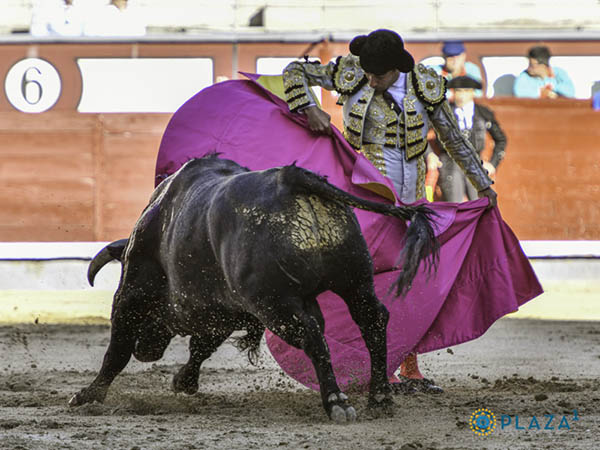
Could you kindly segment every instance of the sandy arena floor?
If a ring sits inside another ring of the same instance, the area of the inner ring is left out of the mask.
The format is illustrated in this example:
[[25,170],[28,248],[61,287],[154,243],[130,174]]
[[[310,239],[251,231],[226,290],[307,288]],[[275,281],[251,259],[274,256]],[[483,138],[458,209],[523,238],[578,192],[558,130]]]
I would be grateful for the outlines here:
[[[258,367],[251,366],[227,343],[206,363],[200,379],[200,390],[195,396],[175,395],[170,390],[170,381],[179,364],[187,360],[186,339],[175,339],[164,358],[157,364],[143,364],[133,360],[112,386],[105,403],[69,408],[67,403],[72,394],[88,384],[96,374],[109,339],[108,325],[13,325],[0,327],[0,449],[89,449],[265,449],[269,448],[310,449],[396,449],[409,450],[432,449],[598,449],[600,445],[600,392],[597,387],[600,370],[600,322],[565,322],[505,318],[499,321],[480,339],[451,349],[424,355],[421,360],[422,369],[446,389],[445,394],[438,396],[419,394],[397,396],[393,417],[372,417],[367,409],[365,394],[352,394],[351,399],[359,414],[358,422],[347,425],[335,425],[328,420],[321,406],[319,395],[297,384],[280,371],[268,354],[264,354]],[[489,436],[479,436],[470,431],[469,418],[479,407],[493,411],[497,421],[495,430]]]

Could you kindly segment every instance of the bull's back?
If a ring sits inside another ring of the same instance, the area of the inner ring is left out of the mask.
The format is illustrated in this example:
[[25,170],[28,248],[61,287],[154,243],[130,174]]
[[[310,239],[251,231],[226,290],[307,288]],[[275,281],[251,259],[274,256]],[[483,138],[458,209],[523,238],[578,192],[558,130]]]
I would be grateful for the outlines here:
[[[289,186],[279,178],[277,170],[267,172],[251,172],[232,181],[222,193],[223,202],[227,207],[218,206],[221,226],[216,232],[221,251],[219,259],[233,289],[241,289],[252,280],[259,280],[266,290],[279,291],[291,283],[309,292],[330,286],[326,283],[340,272],[338,268],[359,263],[362,269],[370,270],[367,248],[352,210],[348,207],[312,194],[299,193],[295,186]],[[361,261],[357,261],[357,255],[366,256]]]
[[[286,181],[279,169],[251,172],[242,168],[207,170],[204,165],[187,163],[172,180],[162,199],[161,224],[163,247],[169,249],[167,265],[179,273],[182,267],[197,266],[196,274],[201,271],[214,279],[217,272],[233,291],[241,290],[246,286],[262,285],[266,289],[281,290],[280,281],[293,280],[296,284],[315,288],[324,279],[331,278],[330,272],[339,270],[340,265],[354,264],[355,255],[369,254],[354,215],[349,207],[310,193],[299,193],[297,187]],[[190,279],[196,275],[186,268]]]
[[315,195],[290,194],[288,198],[277,197],[274,201],[282,203],[280,208],[274,208],[273,212],[266,214],[260,205],[249,209],[248,220],[255,226],[259,226],[263,220],[267,229],[272,238],[275,245],[283,245],[300,253],[305,257],[312,252],[320,254],[327,252],[335,252],[338,247],[342,246],[353,231],[353,219],[347,208],[330,201],[325,200]]

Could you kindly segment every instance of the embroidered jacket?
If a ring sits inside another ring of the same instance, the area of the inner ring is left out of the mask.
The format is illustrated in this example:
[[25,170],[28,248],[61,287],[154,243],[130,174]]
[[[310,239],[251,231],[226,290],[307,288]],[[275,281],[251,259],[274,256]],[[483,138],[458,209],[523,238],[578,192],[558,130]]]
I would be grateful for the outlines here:
[[424,154],[427,148],[427,133],[431,122],[443,146],[463,170],[479,192],[493,183],[482,166],[479,157],[468,140],[461,134],[452,111],[446,99],[445,80],[432,69],[419,64],[407,77],[407,90],[398,115],[385,97],[376,94],[370,86],[357,56],[348,55],[326,65],[310,62],[293,62],[284,69],[283,78],[286,97],[290,110],[297,111],[314,103],[310,86],[319,86],[328,90],[335,90],[340,94],[338,104],[343,105],[344,135],[352,147],[363,154],[383,173],[383,147],[402,149],[407,162],[418,157],[417,199],[424,196],[425,163]]

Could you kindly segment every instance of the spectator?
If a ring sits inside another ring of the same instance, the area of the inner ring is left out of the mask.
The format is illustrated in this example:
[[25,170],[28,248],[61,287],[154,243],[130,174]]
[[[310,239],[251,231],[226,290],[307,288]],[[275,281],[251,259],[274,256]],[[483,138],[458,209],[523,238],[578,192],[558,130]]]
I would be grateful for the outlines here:
[[[480,82],[482,81],[481,71],[477,65],[471,62],[466,61],[466,50],[463,41],[444,41],[442,49],[442,53],[445,61],[443,65],[434,66],[435,71],[442,75],[448,80],[460,76],[468,76]],[[476,92],[476,96],[482,96],[482,92],[479,88]]]
[[594,110],[599,111],[600,109],[600,91],[599,91],[595,93],[592,98],[592,105]]
[[77,7],[73,0],[38,0],[34,3],[30,28],[30,33],[34,36],[48,36],[52,35],[73,36],[80,36],[83,31],[83,18],[81,13],[81,9]]
[[[504,133],[491,110],[474,102],[475,90],[482,87],[480,82],[467,76],[459,76],[449,81],[448,87],[454,90],[454,100],[451,106],[457,120],[460,129],[473,145],[480,156],[485,146],[486,131],[494,141],[493,153],[490,161],[484,161],[483,166],[490,176],[494,176],[498,166],[504,157],[506,144],[506,137]],[[465,199],[474,200],[478,199],[477,191],[467,179],[462,171],[446,152],[442,150],[439,185],[442,191],[442,200],[452,202],[461,202]]]
[[90,8],[86,14],[86,21],[84,27],[84,34],[88,36],[143,36],[146,32],[146,26],[141,16],[141,12],[133,6],[129,5],[127,0],[110,0],[107,4]]
[[600,81],[597,81],[593,84],[592,89],[592,106],[594,110],[599,111],[600,109]]
[[558,67],[550,67],[550,61],[551,53],[548,47],[544,46],[537,46],[530,48],[527,56],[529,61],[528,68],[524,71],[516,78],[514,86],[514,94],[518,97],[541,98],[574,97],[575,92],[573,83],[566,71]]

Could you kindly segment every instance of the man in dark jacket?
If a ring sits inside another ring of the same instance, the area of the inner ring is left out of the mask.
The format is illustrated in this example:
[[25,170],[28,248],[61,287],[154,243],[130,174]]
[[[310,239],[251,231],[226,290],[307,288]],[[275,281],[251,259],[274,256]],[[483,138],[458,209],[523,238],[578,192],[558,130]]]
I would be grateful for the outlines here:
[[[469,140],[480,156],[485,146],[486,133],[489,133],[494,142],[493,154],[490,161],[484,161],[483,166],[490,176],[494,176],[497,167],[504,157],[507,139],[504,133],[491,110],[474,102],[475,92],[483,87],[480,82],[467,76],[460,76],[449,81],[448,87],[454,90],[454,100],[451,106],[461,131]],[[443,152],[440,156],[443,165],[440,169],[440,187],[442,191],[442,200],[452,202],[462,202],[467,197],[470,201],[478,198],[477,190],[467,179],[463,172],[447,153]]]

